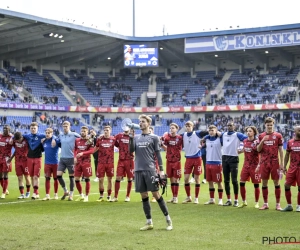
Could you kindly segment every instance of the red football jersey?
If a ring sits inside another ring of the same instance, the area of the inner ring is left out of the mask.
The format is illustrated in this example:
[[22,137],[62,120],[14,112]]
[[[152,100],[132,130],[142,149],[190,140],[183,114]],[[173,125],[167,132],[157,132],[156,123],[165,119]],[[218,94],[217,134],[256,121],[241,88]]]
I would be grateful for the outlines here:
[[283,138],[281,134],[276,132],[271,133],[271,134],[266,134],[268,133],[264,132],[259,135],[259,142],[267,135],[269,136],[269,139],[264,141],[264,144],[260,153],[261,155],[261,163],[274,161],[278,161],[278,151],[279,147],[283,145]]
[[119,158],[120,160],[124,160],[133,159],[134,157],[133,153],[130,153],[129,146],[129,135],[127,135],[123,133],[120,133],[115,136],[115,145],[118,149],[119,147]]
[[80,157],[78,159],[82,161],[85,160],[89,160],[91,159],[91,155],[94,151],[94,148],[92,144],[89,144],[87,139],[79,138],[78,137],[75,141],[75,154],[73,155],[77,155],[78,153],[82,153],[84,154]]
[[16,160],[22,160],[23,158],[27,158],[28,148],[28,142],[24,139],[23,138],[22,142],[18,142],[14,140],[13,143],[13,145],[15,149],[15,156]]
[[246,139],[243,141],[244,155],[244,166],[249,166],[255,168],[256,168],[259,162],[259,154],[257,150],[258,141],[256,140],[252,140]]
[[172,136],[169,134],[163,138],[164,142],[164,143],[167,147],[166,155],[166,159],[170,162],[177,162],[181,160],[181,154],[183,143],[183,137],[179,135],[173,136]]
[[287,150],[290,154],[290,167],[300,167],[300,140],[291,139],[290,141],[289,139],[287,146]]
[[98,153],[98,163],[106,164],[109,163],[114,163],[114,151],[115,139],[112,135],[108,138],[103,137],[100,139],[98,138],[96,142],[96,147],[99,148]]
[[10,157],[11,155],[12,145],[9,144],[9,142],[12,137],[10,135],[6,136],[2,134],[0,134],[0,161],[5,161],[5,157]]

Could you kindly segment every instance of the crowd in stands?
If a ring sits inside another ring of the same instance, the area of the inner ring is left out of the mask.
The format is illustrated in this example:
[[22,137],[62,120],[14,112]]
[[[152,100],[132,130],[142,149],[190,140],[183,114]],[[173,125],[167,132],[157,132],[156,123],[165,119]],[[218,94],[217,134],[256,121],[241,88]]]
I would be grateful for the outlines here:
[[0,124],[1,126],[6,124],[7,120],[7,117],[5,116],[0,116]]
[[58,97],[56,96],[49,97],[45,96],[41,96],[40,100],[41,99],[44,105],[45,104],[58,104]]

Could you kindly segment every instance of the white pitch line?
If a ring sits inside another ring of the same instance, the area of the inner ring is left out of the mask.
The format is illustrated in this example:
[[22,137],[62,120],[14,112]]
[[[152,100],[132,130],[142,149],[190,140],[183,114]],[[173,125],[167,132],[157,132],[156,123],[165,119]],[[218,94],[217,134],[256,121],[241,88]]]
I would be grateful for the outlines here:
[[[1,202],[0,205],[4,205],[15,204],[24,203],[38,201],[42,201],[42,199],[38,199],[34,200],[30,198],[27,200],[16,201],[6,202]],[[99,193],[91,193],[88,195],[99,195]],[[119,190],[119,192],[123,192],[128,190]],[[80,195],[79,194],[77,195],[72,195],[76,197]],[[54,200],[54,198],[50,198],[50,200]],[[59,199],[62,197],[58,197]],[[108,192],[103,192],[106,193]]]

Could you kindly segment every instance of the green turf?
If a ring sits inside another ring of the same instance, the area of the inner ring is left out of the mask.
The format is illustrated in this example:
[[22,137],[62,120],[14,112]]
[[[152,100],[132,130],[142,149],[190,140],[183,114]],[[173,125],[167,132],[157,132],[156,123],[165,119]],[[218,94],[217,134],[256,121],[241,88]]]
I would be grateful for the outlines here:
[[[95,201],[98,197],[98,183],[92,182],[91,194],[88,203],[63,201],[59,200],[41,201],[24,200],[21,202],[16,199],[19,195],[17,184],[17,179],[12,172],[10,176],[9,189],[10,193],[5,200],[0,200],[1,227],[0,232],[1,240],[0,249],[250,249],[298,249],[300,245],[262,245],[262,237],[295,237],[299,240],[299,213],[294,212],[286,213],[275,211],[274,186],[270,184],[269,200],[270,210],[266,211],[259,211],[254,208],[254,195],[252,183],[246,183],[248,207],[243,208],[223,207],[212,205],[206,206],[202,204],[209,199],[208,184],[202,184],[200,194],[199,205],[180,203],[186,197],[182,179],[179,193],[179,204],[168,204],[170,214],[173,221],[174,231],[165,231],[166,223],[157,203],[151,203],[154,226],[153,231],[140,232],[139,229],[145,222],[140,196],[132,190],[131,202],[127,203],[123,202],[125,196],[126,182],[121,182],[121,190],[119,194],[119,202],[115,203],[104,202],[100,203]],[[44,178],[41,178],[40,194],[42,198],[45,194],[44,183]],[[292,187],[292,200],[295,206],[297,195],[297,189]],[[284,189],[282,188],[281,204],[285,207]],[[165,200],[171,197],[170,187]],[[192,196],[194,193],[194,184],[191,184]],[[62,195],[61,187],[58,194]],[[226,201],[225,194],[222,199]],[[262,196],[259,203],[262,204]],[[283,187],[283,180],[280,185]],[[53,191],[53,184],[50,189]]]

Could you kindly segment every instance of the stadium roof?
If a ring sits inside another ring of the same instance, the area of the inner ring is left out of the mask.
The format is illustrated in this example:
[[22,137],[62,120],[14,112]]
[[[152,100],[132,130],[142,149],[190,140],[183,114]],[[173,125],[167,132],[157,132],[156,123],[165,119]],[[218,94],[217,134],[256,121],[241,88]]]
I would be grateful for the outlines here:
[[[107,63],[116,68],[121,66],[123,62],[123,44],[130,42],[134,42],[157,41],[159,46],[164,49],[160,51],[159,60],[161,66],[167,67],[173,63],[181,62],[188,66],[193,67],[196,62],[204,61],[212,65],[217,66],[220,61],[229,60],[239,64],[244,60],[250,60],[262,62],[268,61],[268,57],[281,57],[289,61],[296,55],[300,55],[300,46],[293,46],[268,49],[269,54],[266,54],[264,49],[229,51],[224,51],[218,52],[218,57],[215,57],[216,52],[184,54],[184,47],[185,38],[196,37],[201,37],[236,34],[243,34],[255,32],[283,30],[300,28],[300,24],[283,25],[257,28],[241,29],[236,29],[221,31],[215,31],[174,35],[150,37],[137,37],[125,36],[93,28],[86,27],[70,23],[48,19],[8,10],[0,9],[0,58],[3,60],[9,60],[14,59],[18,62],[26,62],[35,61],[39,64],[60,63],[61,66],[69,66],[75,63],[83,63],[90,67],[94,66],[100,63]],[[111,58],[110,62],[107,57]]]

